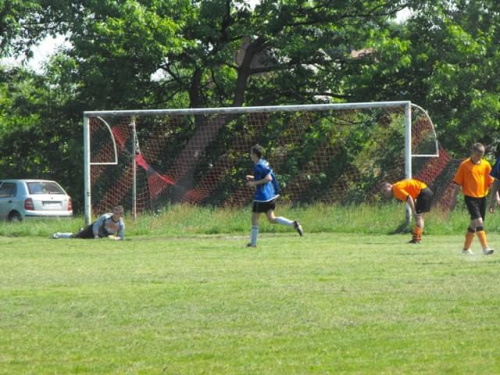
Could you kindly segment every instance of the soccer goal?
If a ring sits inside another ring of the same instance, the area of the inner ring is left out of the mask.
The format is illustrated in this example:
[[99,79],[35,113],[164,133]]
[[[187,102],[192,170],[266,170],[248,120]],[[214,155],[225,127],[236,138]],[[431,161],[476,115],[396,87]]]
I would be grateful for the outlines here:
[[173,204],[186,204],[219,206],[243,206],[252,202],[253,190],[245,187],[244,178],[253,168],[249,155],[250,146],[257,143],[265,148],[265,156],[277,173],[281,190],[281,201],[297,204],[357,204],[379,200],[378,185],[383,180],[393,181],[414,176],[432,185],[439,180],[442,187],[439,195],[445,196],[450,179],[442,174],[451,160],[438,143],[433,123],[425,110],[409,101],[272,106],[229,108],[108,111],[88,111],[84,113],[84,161],[85,217],[88,224],[93,216],[109,210],[120,203],[132,217],[145,213],[156,214]]

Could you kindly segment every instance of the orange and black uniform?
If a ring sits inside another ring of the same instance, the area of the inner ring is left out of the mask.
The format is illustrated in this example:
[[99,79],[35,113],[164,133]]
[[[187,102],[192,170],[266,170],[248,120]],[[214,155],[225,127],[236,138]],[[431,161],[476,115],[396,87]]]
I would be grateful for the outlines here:
[[[422,214],[430,211],[433,198],[433,192],[425,183],[415,179],[407,179],[394,183],[392,186],[392,192],[394,197],[399,200],[406,202],[409,196],[414,200],[415,210],[417,214]],[[415,224],[413,232],[411,243],[420,243],[422,239],[423,228],[422,228]]]
[[415,179],[406,179],[393,184],[392,191],[395,198],[402,201],[406,201],[409,195],[416,201],[415,205],[416,213],[418,214],[430,211],[433,196],[433,192],[429,189],[425,183]]
[[453,182],[462,187],[462,191],[465,197],[465,201],[469,211],[472,220],[480,218],[484,219],[486,210],[486,197],[488,193],[489,186],[493,183],[494,179],[489,175],[492,169],[490,163],[483,159],[477,164],[475,163],[469,158],[462,162],[454,178]]
[[[464,195],[464,199],[469,212],[471,220],[482,218],[484,221],[486,210],[488,189],[495,179],[489,175],[492,169],[490,163],[482,158],[479,163],[475,163],[469,158],[462,162],[454,178],[453,182],[462,187],[462,191]],[[476,233],[484,250],[488,248],[486,236],[483,225],[472,229],[469,225],[467,231],[464,246],[464,250],[469,250]]]

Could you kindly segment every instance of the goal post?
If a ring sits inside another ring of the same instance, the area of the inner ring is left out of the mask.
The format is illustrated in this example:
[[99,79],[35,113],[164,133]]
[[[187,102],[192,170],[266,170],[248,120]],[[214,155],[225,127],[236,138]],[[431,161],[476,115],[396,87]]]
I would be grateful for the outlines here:
[[[248,157],[249,146],[255,143],[263,143],[274,151],[268,158],[279,174],[286,174],[282,186],[286,197],[299,201],[304,194],[302,186],[311,186],[322,191],[317,193],[330,197],[329,192],[349,190],[352,196],[357,194],[355,183],[359,181],[373,190],[374,178],[362,180],[367,170],[383,177],[384,164],[392,161],[384,159],[384,148],[399,149],[390,143],[398,141],[400,135],[403,150],[404,168],[402,172],[384,175],[390,178],[413,178],[412,158],[439,158],[440,152],[434,127],[428,114],[420,107],[408,101],[379,102],[185,109],[86,111],[83,116],[84,148],[84,207],[86,224],[90,223],[96,210],[110,210],[113,205],[122,204],[134,219],[139,212],[158,210],[165,202],[225,205],[239,205],[250,202],[247,194],[237,187],[244,163],[241,157]],[[355,163],[354,152],[361,152],[360,161]],[[380,155],[378,163],[371,163],[374,155]],[[423,119],[412,120],[416,111]],[[398,154],[394,164],[402,164]],[[230,186],[231,191],[222,191],[224,186]],[[355,176],[349,183],[351,171]],[[370,141],[372,134],[376,140]],[[387,165],[388,170],[394,166]]]

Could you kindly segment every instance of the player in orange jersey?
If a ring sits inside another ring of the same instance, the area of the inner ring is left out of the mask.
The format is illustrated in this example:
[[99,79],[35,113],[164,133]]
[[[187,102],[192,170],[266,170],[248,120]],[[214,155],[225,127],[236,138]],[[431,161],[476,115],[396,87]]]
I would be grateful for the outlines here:
[[487,255],[493,254],[494,250],[489,248],[484,227],[484,222],[486,210],[488,189],[495,179],[489,175],[492,169],[490,163],[483,159],[485,148],[481,143],[475,143],[472,148],[470,157],[462,162],[453,180],[457,190],[460,186],[461,187],[466,205],[470,215],[470,223],[467,231],[462,253],[472,255],[471,246],[475,235],[477,235],[482,247],[483,253]]
[[415,179],[406,179],[392,184],[385,182],[383,183],[381,188],[382,194],[388,198],[393,196],[397,199],[406,202],[410,207],[415,219],[415,225],[413,229],[413,236],[409,243],[418,244],[421,242],[424,228],[424,213],[429,212],[432,204],[433,196],[432,190],[424,183]]

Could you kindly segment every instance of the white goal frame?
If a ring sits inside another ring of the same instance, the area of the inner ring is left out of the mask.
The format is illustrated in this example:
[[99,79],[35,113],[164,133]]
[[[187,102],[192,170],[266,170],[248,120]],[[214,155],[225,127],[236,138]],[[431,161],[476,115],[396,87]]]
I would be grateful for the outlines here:
[[[146,115],[152,116],[173,115],[192,115],[215,114],[219,113],[224,114],[237,114],[263,112],[321,111],[336,110],[371,109],[384,108],[404,108],[405,127],[404,134],[405,178],[412,178],[412,157],[439,157],[439,148],[435,128],[429,115],[424,109],[410,101],[388,101],[386,102],[370,102],[327,104],[296,105],[266,106],[209,108],[185,109],[132,110],[86,111],[83,113],[83,132],[84,192],[84,201],[85,221],[87,225],[91,223],[92,217],[90,169],[92,165],[101,165],[104,163],[95,163],[91,162],[90,147],[90,118],[104,116],[129,116],[133,118]],[[435,154],[412,154],[412,147],[411,143],[412,135],[412,108],[415,108],[423,112],[427,117],[431,125],[435,143]],[[116,154],[116,144],[110,128],[109,130],[112,138]],[[131,216],[135,219],[136,213],[134,208]],[[133,120],[133,126],[135,129],[135,121]],[[135,197],[132,197],[132,201],[135,202]],[[136,147],[136,142],[134,141],[134,147]],[[109,129],[109,124],[105,124]],[[133,153],[135,159],[135,149]]]

